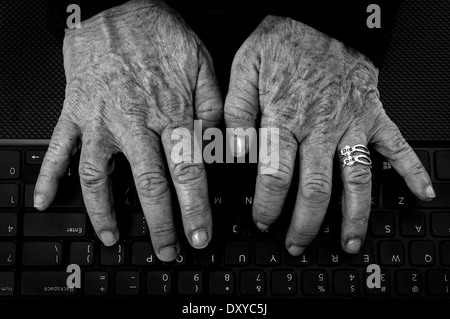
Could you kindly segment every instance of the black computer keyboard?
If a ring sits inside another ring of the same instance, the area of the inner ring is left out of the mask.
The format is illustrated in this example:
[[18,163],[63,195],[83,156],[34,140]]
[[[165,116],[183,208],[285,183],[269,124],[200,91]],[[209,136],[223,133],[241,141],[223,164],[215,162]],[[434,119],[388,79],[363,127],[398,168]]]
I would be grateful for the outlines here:
[[[165,263],[158,260],[152,248],[145,219],[142,213],[126,160],[119,155],[113,176],[114,196],[121,236],[120,242],[112,247],[104,247],[94,234],[83,205],[75,159],[61,182],[56,201],[46,212],[39,212],[33,208],[33,190],[46,147],[4,146],[0,148],[0,299],[40,297],[82,298],[96,296],[100,298],[130,298],[154,296],[221,296],[275,298],[334,297],[395,298],[419,297],[424,298],[450,298],[450,147],[415,147],[416,151],[432,178],[437,196],[434,201],[427,203],[416,200],[402,180],[388,164],[374,155],[372,205],[367,237],[359,255],[348,255],[340,248],[340,181],[334,179],[333,194],[327,214],[316,240],[300,257],[291,257],[284,247],[284,239],[295,197],[295,186],[290,194],[280,219],[265,233],[258,230],[250,219],[256,169],[256,164],[216,164],[207,166],[210,198],[214,221],[214,236],[209,246],[202,250],[194,250],[184,241],[182,252],[173,262]],[[370,263],[381,266],[381,287],[369,288],[366,283],[367,267]],[[75,263],[81,267],[81,288],[68,288],[66,282],[68,275],[66,267]]]

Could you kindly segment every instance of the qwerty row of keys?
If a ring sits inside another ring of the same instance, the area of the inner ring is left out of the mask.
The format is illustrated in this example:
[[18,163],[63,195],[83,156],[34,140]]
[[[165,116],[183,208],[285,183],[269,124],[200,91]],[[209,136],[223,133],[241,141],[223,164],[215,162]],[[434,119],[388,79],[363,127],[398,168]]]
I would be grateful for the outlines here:
[[[246,242],[233,242],[225,243],[222,250],[213,242],[209,248],[201,250],[195,250],[188,254],[184,249],[174,262],[166,263],[159,262],[149,241],[122,242],[111,247],[95,245],[93,241],[81,241],[66,243],[59,241],[31,242],[27,241],[21,244],[11,241],[0,242],[0,267],[17,265],[17,252],[20,245],[21,256],[20,263],[24,266],[56,266],[64,264],[63,257],[70,257],[65,261],[83,266],[95,265],[95,261],[98,257],[101,266],[120,266],[130,264],[136,266],[145,266],[166,264],[171,265],[185,265],[191,263],[197,265],[221,265],[241,267],[252,265],[271,267],[279,266],[284,263],[291,266],[311,266],[315,261],[318,265],[335,267],[347,263],[353,266],[366,266],[372,263],[376,262],[384,266],[402,266],[408,262],[414,266],[430,267],[437,265],[450,266],[450,241],[443,241],[435,247],[435,243],[431,241],[412,241],[408,244],[398,241],[379,241],[378,246],[378,261],[375,260],[375,245],[367,240],[358,255],[346,255],[336,243],[330,240],[318,240],[314,249],[307,249],[302,256],[294,257],[284,252],[279,243],[275,241],[261,241],[250,244]],[[131,263],[126,261],[127,252],[131,257]],[[220,255],[219,251],[224,251]]]
[[[236,294],[254,296],[276,295],[281,296],[328,296],[333,294],[340,296],[357,296],[364,291],[367,295],[387,295],[394,294],[408,296],[419,296],[425,294],[440,296],[450,296],[450,270],[430,270],[424,275],[418,270],[412,269],[396,271],[391,279],[389,272],[385,270],[381,272],[379,285],[370,286],[366,284],[368,274],[352,269],[329,271],[322,269],[315,269],[299,271],[294,269],[282,269],[269,271],[258,269],[236,271],[231,270],[201,271],[192,270],[175,272],[170,270],[142,271],[134,270],[119,270],[113,275],[107,270],[96,270],[86,271],[80,284],[83,295],[136,295],[143,293],[150,295],[169,295],[173,294],[190,295],[210,294],[215,295],[232,295]],[[24,271],[20,276],[20,294],[31,296],[73,295],[77,293],[76,288],[67,288],[68,273],[61,271]],[[0,275],[0,296],[10,296],[14,294],[16,289],[16,272],[2,271]]]

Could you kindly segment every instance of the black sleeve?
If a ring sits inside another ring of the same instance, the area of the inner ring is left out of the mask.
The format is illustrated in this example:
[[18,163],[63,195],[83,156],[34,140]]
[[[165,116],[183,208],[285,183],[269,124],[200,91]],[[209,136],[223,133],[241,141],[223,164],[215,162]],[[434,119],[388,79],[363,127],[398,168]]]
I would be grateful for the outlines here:
[[[340,1],[310,0],[274,0],[268,1],[256,0],[165,0],[168,4],[176,9],[182,16],[191,14],[197,11],[215,13],[219,12],[232,14],[239,12],[249,15],[260,16],[271,15],[286,16],[306,24],[338,40],[362,53],[372,60],[376,66],[380,67],[390,41],[390,34],[394,26],[395,15],[402,0],[345,0]],[[127,0],[49,0],[49,22],[51,26],[63,29],[66,25],[66,20],[69,15],[66,11],[68,5],[74,3],[79,5],[81,9],[81,21],[85,20],[104,10],[127,2]],[[381,12],[381,28],[369,28],[366,21],[369,15],[366,8],[371,4],[378,4]],[[231,19],[227,22],[233,24],[240,21]],[[201,25],[202,21],[197,21],[196,25]],[[239,30],[235,24],[232,29]],[[206,24],[204,28],[211,30]]]

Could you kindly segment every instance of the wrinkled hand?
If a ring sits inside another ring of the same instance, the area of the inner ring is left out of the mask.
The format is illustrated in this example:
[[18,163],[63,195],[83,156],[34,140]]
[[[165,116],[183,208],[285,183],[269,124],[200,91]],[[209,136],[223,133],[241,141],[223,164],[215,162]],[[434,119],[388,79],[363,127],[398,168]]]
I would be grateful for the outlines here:
[[177,128],[186,128],[193,134],[193,119],[202,119],[205,127],[212,126],[220,122],[222,115],[222,103],[210,56],[201,42],[176,13],[160,1],[132,1],[121,6],[110,9],[82,23],[81,29],[67,30],[64,41],[64,64],[67,82],[65,102],[42,166],[35,190],[34,206],[41,210],[47,209],[54,199],[60,179],[69,165],[70,157],[76,153],[82,140],[79,173],[84,201],[94,229],[105,245],[109,246],[117,242],[119,235],[115,217],[110,178],[113,168],[113,155],[122,151],[130,163],[140,202],[148,224],[153,245],[157,255],[161,260],[168,261],[175,259],[180,249],[173,221],[170,190],[164,155],[176,190],[182,214],[185,233],[192,246],[201,248],[207,245],[212,235],[212,221],[207,192],[207,182],[203,164],[173,163],[170,156],[172,147],[171,132]]
[[[379,93],[377,89],[378,71],[368,59],[337,41],[301,23],[288,18],[267,17],[240,48],[235,57],[232,68],[229,90],[225,104],[225,120],[228,127],[254,127],[257,117],[261,114],[261,127],[279,127],[279,170],[270,176],[258,173],[253,208],[253,218],[260,230],[266,230],[278,217],[282,209],[292,178],[296,155],[300,157],[300,171],[299,188],[292,218],[285,241],[286,247],[292,255],[300,255],[318,232],[329,204],[332,181],[333,158],[337,150],[349,145],[373,143],[375,149],[385,157],[405,180],[410,189],[419,199],[429,201],[435,196],[429,176],[417,156],[402,136],[398,128],[387,116],[379,99]],[[357,253],[365,237],[371,204],[371,172],[369,167],[361,164],[342,168],[341,177],[343,183],[341,245],[347,253]],[[238,141],[238,145],[246,144]]]

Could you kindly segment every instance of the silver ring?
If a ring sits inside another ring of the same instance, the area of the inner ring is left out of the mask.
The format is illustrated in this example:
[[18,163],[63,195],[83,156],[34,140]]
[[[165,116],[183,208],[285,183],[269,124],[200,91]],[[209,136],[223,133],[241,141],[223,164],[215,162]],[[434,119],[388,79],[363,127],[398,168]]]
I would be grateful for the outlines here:
[[358,144],[351,147],[347,145],[339,151],[339,158],[341,165],[342,170],[345,166],[351,166],[357,163],[367,166],[371,169],[372,163],[370,157],[370,153],[367,147],[361,144]]

